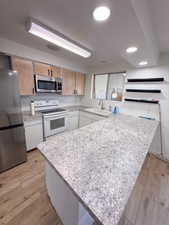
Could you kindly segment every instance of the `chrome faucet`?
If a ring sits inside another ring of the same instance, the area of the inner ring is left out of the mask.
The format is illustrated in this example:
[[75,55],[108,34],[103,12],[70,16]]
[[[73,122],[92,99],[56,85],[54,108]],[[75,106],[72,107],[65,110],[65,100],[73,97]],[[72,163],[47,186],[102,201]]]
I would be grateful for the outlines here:
[[100,99],[98,105],[99,105],[101,110],[105,109],[104,108],[104,103],[103,99]]

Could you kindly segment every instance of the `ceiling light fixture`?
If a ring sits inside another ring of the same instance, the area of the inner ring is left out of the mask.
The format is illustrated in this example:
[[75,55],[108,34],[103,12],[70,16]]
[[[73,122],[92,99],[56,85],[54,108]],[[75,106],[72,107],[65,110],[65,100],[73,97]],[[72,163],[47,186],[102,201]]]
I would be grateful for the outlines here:
[[108,19],[111,13],[109,8],[105,6],[99,6],[101,7],[97,7],[93,12],[93,16],[96,21],[104,21]]
[[141,61],[139,64],[139,66],[145,66],[149,63],[146,61]]
[[46,27],[35,22],[32,21],[34,20],[29,20],[27,24],[27,26],[28,32],[45,40],[51,43],[63,48],[72,52],[85,58],[87,58],[91,56],[91,52],[90,51],[85,49],[85,48],[79,46],[74,43],[73,42],[75,41],[71,41],[67,39],[60,34],[58,34],[52,31],[49,30],[51,29],[44,28]]
[[128,48],[127,47],[126,52],[130,54],[134,53],[138,51],[138,48],[134,46]]

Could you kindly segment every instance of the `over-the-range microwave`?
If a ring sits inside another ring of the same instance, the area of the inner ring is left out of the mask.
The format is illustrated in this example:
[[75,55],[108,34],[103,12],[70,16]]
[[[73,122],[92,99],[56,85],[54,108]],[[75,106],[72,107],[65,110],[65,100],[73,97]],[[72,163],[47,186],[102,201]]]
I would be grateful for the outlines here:
[[62,78],[57,78],[41,75],[35,75],[34,77],[35,85],[35,89],[37,93],[53,93],[62,94],[62,90],[63,82]]

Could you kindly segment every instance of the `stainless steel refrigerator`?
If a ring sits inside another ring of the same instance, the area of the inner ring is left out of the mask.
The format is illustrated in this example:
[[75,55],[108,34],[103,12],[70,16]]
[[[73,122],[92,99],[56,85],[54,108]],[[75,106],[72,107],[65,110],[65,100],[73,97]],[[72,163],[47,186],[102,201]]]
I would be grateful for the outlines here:
[[23,122],[21,110],[21,105],[19,92],[18,85],[17,73],[5,68],[0,70],[0,172],[4,171],[26,161],[26,155],[25,138]]

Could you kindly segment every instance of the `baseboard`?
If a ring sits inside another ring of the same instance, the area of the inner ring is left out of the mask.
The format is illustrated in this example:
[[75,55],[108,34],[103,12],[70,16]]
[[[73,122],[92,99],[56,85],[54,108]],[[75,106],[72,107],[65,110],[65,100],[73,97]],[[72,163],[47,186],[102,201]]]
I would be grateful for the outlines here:
[[160,160],[164,162],[169,163],[169,159],[166,158],[161,155],[150,152],[149,154],[154,156]]

